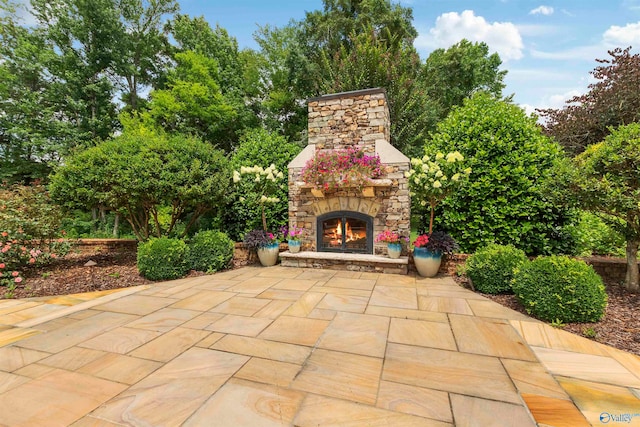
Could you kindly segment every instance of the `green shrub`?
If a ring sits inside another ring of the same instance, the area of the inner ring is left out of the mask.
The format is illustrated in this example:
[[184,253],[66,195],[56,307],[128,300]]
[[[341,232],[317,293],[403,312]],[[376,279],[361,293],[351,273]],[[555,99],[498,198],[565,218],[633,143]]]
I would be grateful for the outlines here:
[[489,245],[480,249],[468,258],[465,264],[465,269],[467,276],[471,279],[474,286],[478,291],[488,294],[512,293],[511,283],[515,270],[528,261],[524,251],[518,249],[511,245],[506,246],[494,244]]
[[[576,242],[576,254],[581,256],[602,255],[625,256],[625,241],[624,237],[620,232],[622,225],[615,217],[608,217],[607,223],[602,219],[602,215],[595,214],[587,211],[582,211],[579,215],[578,221],[575,226],[569,227],[569,231],[573,236]],[[617,227],[610,225],[615,223]]]
[[517,270],[513,280],[512,287],[517,297],[528,312],[536,317],[546,321],[557,321],[565,323],[574,322],[594,322],[600,320],[604,314],[607,302],[607,296],[602,280],[595,272],[593,268],[582,261],[569,258],[565,256],[540,257],[533,261],[523,265]]
[[564,228],[571,220],[569,209],[552,199],[549,187],[555,185],[552,174],[553,167],[563,159],[559,145],[543,135],[535,118],[529,117],[518,106],[480,92],[467,99],[462,107],[455,108],[438,126],[437,131],[425,145],[425,154],[433,155],[438,152],[458,151],[465,157],[465,165],[472,169],[468,182],[461,186],[440,204],[436,215],[437,227],[455,236],[463,252],[471,253],[490,242],[515,245],[529,255],[564,253],[568,242]]
[[228,267],[233,257],[234,243],[224,232],[209,230],[211,231],[202,231],[196,234],[191,240],[188,245],[188,253],[186,259],[187,267],[194,270],[203,271],[208,273],[217,271]]
[[151,280],[162,280],[175,279],[183,276],[188,272],[188,267],[185,261],[188,250],[186,243],[182,240],[163,237],[150,240],[139,245],[137,255],[137,264],[139,272],[145,277]]

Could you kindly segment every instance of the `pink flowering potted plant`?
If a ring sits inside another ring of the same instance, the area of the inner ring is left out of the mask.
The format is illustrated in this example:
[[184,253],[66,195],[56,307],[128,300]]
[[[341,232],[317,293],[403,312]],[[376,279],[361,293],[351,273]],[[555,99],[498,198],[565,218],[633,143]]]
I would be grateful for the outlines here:
[[407,243],[408,238],[402,236],[396,232],[385,230],[378,234],[375,239],[376,242],[382,242],[387,243],[387,249],[389,258],[396,259],[400,257],[402,250],[403,243]]
[[303,228],[297,227],[285,227],[287,226],[281,228],[281,232],[284,237],[288,242],[289,252],[293,253],[297,253],[300,251],[302,243],[301,240],[304,235],[305,231]]
[[279,256],[279,242],[278,237],[274,234],[264,230],[256,229],[247,233],[244,238],[243,242],[247,248],[255,250],[262,266],[272,266],[276,264]]

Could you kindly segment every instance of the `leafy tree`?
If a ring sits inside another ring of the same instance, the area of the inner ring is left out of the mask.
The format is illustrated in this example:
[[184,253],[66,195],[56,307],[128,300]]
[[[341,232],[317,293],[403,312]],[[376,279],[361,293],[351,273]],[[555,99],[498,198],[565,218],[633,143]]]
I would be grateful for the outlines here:
[[622,231],[626,241],[627,270],[625,284],[628,289],[636,292],[640,290],[637,256],[640,243],[640,188],[640,123],[632,123],[611,130],[610,134],[601,142],[589,146],[583,153],[576,157],[571,182],[571,188],[585,208],[614,217],[624,224]]
[[[301,150],[300,146],[287,142],[283,136],[261,129],[255,129],[247,132],[241,140],[231,159],[231,166],[233,170],[239,171],[241,167],[249,167],[258,166],[266,169],[272,164],[285,174],[282,187],[269,196],[277,198],[278,202],[264,205],[267,228],[273,230],[288,223],[288,189],[287,168],[288,164]],[[256,197],[253,193],[254,187],[247,179],[243,179],[232,187],[232,191],[228,191],[227,204],[223,217],[223,229],[229,236],[237,241],[241,240],[245,233],[253,229],[263,228],[261,208],[260,203],[245,203],[245,200],[250,200]]]
[[62,141],[56,138],[59,122],[55,118],[57,109],[50,82],[45,77],[46,63],[53,53],[39,34],[20,26],[16,20],[14,6],[2,0],[0,4],[0,110],[4,113],[0,114],[0,181],[27,183],[44,178],[48,175],[52,163],[56,164]]
[[631,47],[624,49],[619,48],[609,51],[610,59],[596,59],[601,65],[596,67],[591,73],[596,82],[589,85],[589,91],[585,94],[571,98],[562,109],[544,109],[539,111],[545,119],[545,130],[547,134],[554,137],[569,153],[577,154],[585,150],[587,146],[602,141],[610,132],[611,128],[640,121],[640,66],[640,54],[630,54]]
[[58,120],[73,124],[75,135],[71,138],[67,138],[67,143],[70,147],[91,145],[95,140],[104,140],[112,134],[117,125],[116,107],[113,101],[114,89],[108,74],[115,61],[121,26],[118,13],[112,0],[60,0],[53,2],[46,0],[31,0],[32,12],[40,25],[39,29],[56,54],[47,64],[47,71],[53,78],[52,86],[59,104]]
[[[129,222],[139,240],[147,240],[152,233],[158,236],[172,234],[181,220],[186,222],[182,235],[186,235],[200,216],[219,207],[225,192],[228,188],[231,176],[227,161],[222,152],[194,138],[179,134],[170,136],[140,129],[126,131],[120,136],[73,155],[53,175],[50,188],[53,198],[69,209],[103,207],[118,212]],[[161,226],[160,213],[165,206],[170,211],[170,220],[166,227]]]
[[483,90],[497,97],[502,96],[502,90],[505,86],[503,80],[507,72],[498,70],[502,62],[497,53],[489,54],[489,46],[483,42],[475,43],[464,39],[447,49],[436,49],[430,54],[421,70],[420,80],[424,82],[426,91],[429,97],[437,106],[437,121],[443,120],[454,106],[462,105],[463,101],[477,91]]
[[417,32],[412,23],[413,18],[412,9],[396,4],[392,4],[390,0],[323,0],[324,7],[323,11],[306,12],[306,17],[302,24],[305,37],[310,52],[319,52],[323,50],[335,52],[345,45],[349,45],[352,33],[359,33],[372,27],[377,33],[386,33],[395,35],[394,39],[386,39],[390,46],[397,48],[401,45],[410,46],[417,36]]
[[[358,42],[360,49],[365,46],[363,38],[375,35],[375,39],[368,40],[368,46],[375,45],[379,54],[390,52],[393,56],[409,50],[413,51],[412,42],[418,34],[412,24],[412,10],[392,3],[388,0],[323,0],[324,9],[308,12],[303,21],[290,23],[282,28],[263,27],[254,35],[260,47],[260,55],[265,59],[258,64],[262,81],[258,101],[268,129],[282,131],[290,141],[306,141],[307,112],[304,100],[308,98],[347,87],[351,90],[378,86],[376,78],[362,79],[366,72],[374,69],[370,56],[359,60],[356,78],[360,77],[359,81],[334,83],[333,79],[340,66],[359,56],[354,51],[354,45]],[[398,110],[414,103],[414,118],[420,115],[419,111],[431,111],[424,103],[407,96],[413,88],[398,90],[405,98],[390,100],[391,105],[399,105]],[[400,125],[404,130],[403,136],[407,136],[418,133],[415,128],[410,129]],[[389,59],[376,58],[373,60],[389,64]],[[407,79],[403,77],[398,85],[407,85]],[[387,87],[389,98],[396,92]],[[395,67],[389,67],[387,71],[392,71]],[[420,63],[415,63],[416,70]],[[392,79],[386,78],[385,83]]]
[[455,237],[464,251],[472,252],[487,243],[512,244],[530,254],[542,254],[568,250],[567,236],[563,234],[563,227],[571,218],[566,207],[551,200],[548,189],[551,185],[551,168],[563,159],[560,147],[544,136],[533,118],[527,117],[524,111],[515,105],[498,99],[487,93],[479,92],[464,102],[463,107],[455,107],[446,119],[438,125],[438,130],[424,148],[427,155],[442,151],[457,150],[464,156],[465,162],[472,170],[469,181],[441,203],[443,214],[436,216],[443,222],[439,225]]
[[218,63],[219,71],[219,83],[223,92],[239,91],[243,87],[242,76],[242,64],[240,58],[237,40],[229,35],[227,31],[218,25],[213,30],[204,17],[191,18],[187,15],[178,14],[167,26],[174,38],[179,52],[192,51],[211,59],[215,59]]
[[417,52],[412,48],[394,48],[398,44],[390,40],[397,38],[386,30],[377,35],[373,27],[369,31],[358,34],[353,33],[349,46],[344,45],[335,53],[323,53],[321,66],[323,77],[318,83],[321,93],[332,93],[376,87],[382,87],[386,89],[389,100],[391,127],[391,143],[406,153],[417,155],[421,145],[427,136],[427,131],[435,126],[434,106],[427,97],[425,91],[417,78],[420,62]]
[[177,65],[175,69],[169,71],[167,78],[167,89],[152,91],[148,112],[143,113],[143,117],[148,116],[154,124],[169,132],[175,132],[195,135],[205,141],[213,144],[229,152],[233,144],[227,133],[227,124],[233,121],[237,116],[237,112],[231,105],[227,104],[218,84],[218,65],[216,61],[205,57],[192,51],[175,54]]
[[247,60],[251,59],[257,75],[257,92],[254,96],[254,102],[266,128],[270,130],[280,132],[290,141],[299,141],[306,140],[307,118],[307,109],[305,100],[313,94],[313,81],[312,64],[306,55],[300,25],[292,22],[282,28],[275,28],[268,25],[260,28],[253,36],[261,49],[254,55],[244,54]]
[[177,15],[167,26],[170,30],[178,46],[176,51],[184,53],[191,51],[217,63],[217,70],[215,77],[225,104],[230,106],[235,112],[233,119],[217,125],[224,127],[218,132],[226,142],[224,146],[230,148],[235,146],[244,130],[258,125],[258,119],[254,111],[249,107],[248,96],[255,89],[250,85],[256,82],[253,78],[245,80],[245,67],[250,66],[244,61],[247,57],[242,55],[238,49],[238,44],[236,38],[230,36],[226,30],[218,25],[213,30],[203,17],[194,18],[184,15]]
[[140,91],[144,86],[156,83],[161,79],[168,64],[169,58],[167,33],[162,29],[163,18],[178,11],[180,6],[176,0],[115,0],[115,5],[120,14],[122,24],[119,29],[117,46],[118,52],[114,60],[114,66],[115,74],[119,77],[124,99],[128,108],[137,112],[145,103],[141,102]]

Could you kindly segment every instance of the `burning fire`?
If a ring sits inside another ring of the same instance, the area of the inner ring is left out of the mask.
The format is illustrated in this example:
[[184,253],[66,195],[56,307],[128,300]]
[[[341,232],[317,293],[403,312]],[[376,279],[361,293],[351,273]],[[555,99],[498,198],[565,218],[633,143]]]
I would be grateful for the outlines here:
[[[345,237],[347,242],[355,241],[364,237],[362,233],[354,233],[351,228],[347,220],[345,223]],[[333,238],[341,244],[342,236],[342,225],[339,221],[335,230]]]

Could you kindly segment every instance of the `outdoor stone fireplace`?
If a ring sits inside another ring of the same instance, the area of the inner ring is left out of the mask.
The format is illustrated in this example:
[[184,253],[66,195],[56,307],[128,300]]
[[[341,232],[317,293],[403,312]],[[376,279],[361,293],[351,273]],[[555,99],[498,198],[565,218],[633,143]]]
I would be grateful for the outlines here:
[[[410,199],[407,179],[403,174],[410,169],[410,160],[390,144],[390,121],[385,89],[377,88],[321,96],[308,101],[309,120],[308,125],[309,145],[288,165],[289,191],[289,226],[304,227],[307,233],[303,240],[303,251],[321,253],[387,255],[386,243],[374,243],[375,236],[387,228],[408,237],[410,232]],[[323,150],[347,149],[354,146],[361,149],[367,154],[379,154],[383,174],[364,188],[345,186],[323,192],[302,181],[301,172],[307,161]]]

